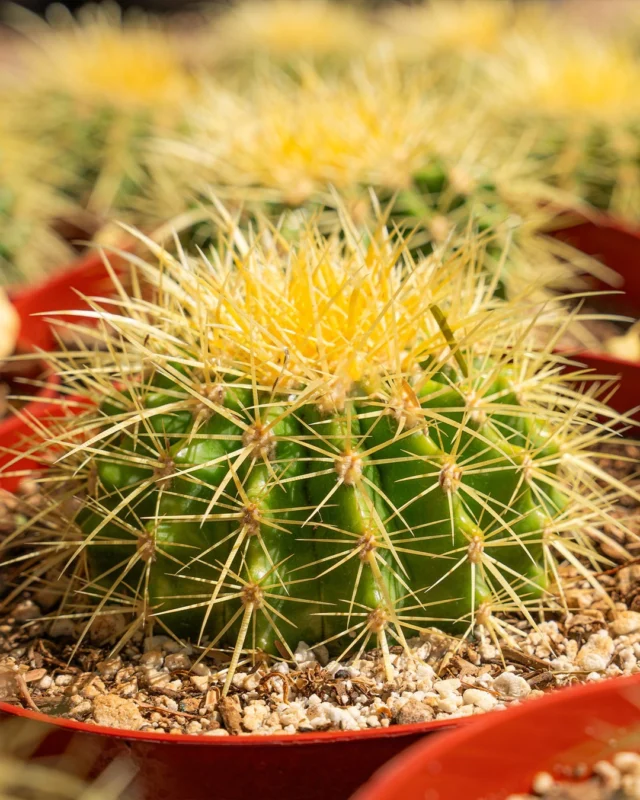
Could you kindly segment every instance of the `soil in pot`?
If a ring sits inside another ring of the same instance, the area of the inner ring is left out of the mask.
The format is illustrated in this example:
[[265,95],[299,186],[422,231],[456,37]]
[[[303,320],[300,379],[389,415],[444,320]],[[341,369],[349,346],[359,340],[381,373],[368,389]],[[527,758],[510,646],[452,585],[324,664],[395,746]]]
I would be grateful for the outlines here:
[[615,754],[611,760],[603,760],[596,763],[586,779],[584,775],[586,768],[577,768],[573,770],[574,775],[558,779],[545,772],[540,773],[533,779],[532,794],[522,795],[511,795],[507,800],[638,800],[640,796],[640,754],[624,751]]

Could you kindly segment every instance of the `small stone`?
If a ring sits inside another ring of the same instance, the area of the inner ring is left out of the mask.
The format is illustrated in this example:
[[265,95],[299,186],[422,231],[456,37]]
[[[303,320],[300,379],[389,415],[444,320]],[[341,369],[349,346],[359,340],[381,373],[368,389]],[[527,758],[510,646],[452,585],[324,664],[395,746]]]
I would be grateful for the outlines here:
[[49,634],[53,639],[58,638],[73,637],[75,634],[75,626],[72,620],[64,618],[57,618],[52,621],[49,627]]
[[294,659],[298,664],[302,664],[310,662],[316,662],[316,656],[313,650],[306,643],[301,641],[298,644],[294,654]]
[[12,615],[17,622],[24,622],[39,618],[41,615],[41,610],[32,600],[26,600],[16,606],[13,610]]
[[38,688],[42,690],[46,690],[50,688],[53,684],[53,679],[50,675],[46,675],[39,681]]
[[222,728],[210,730],[204,733],[205,736],[220,737],[224,737],[230,735],[228,731]]
[[456,691],[460,688],[461,684],[460,679],[452,679],[436,681],[433,685],[435,691],[442,696],[448,695]]
[[599,777],[604,788],[609,791],[615,791],[620,788],[621,780],[620,772],[618,770],[613,764],[605,760],[597,761],[593,768],[593,773]]
[[118,656],[116,657],[104,660],[97,663],[96,667],[101,676],[106,680],[112,680],[122,667],[122,659]]
[[525,679],[510,672],[504,672],[497,677],[493,684],[495,689],[502,694],[515,698],[520,698],[528,696],[531,692],[531,688]]
[[613,641],[606,631],[602,630],[592,635],[586,643],[580,650],[576,658],[576,663],[579,669],[588,672],[603,670],[609,665],[614,652],[614,645]]
[[87,699],[74,706],[71,710],[70,715],[73,717],[78,718],[83,717],[90,713],[92,709],[92,705],[91,700]]
[[539,795],[544,795],[554,788],[555,782],[551,774],[544,772],[540,772],[533,778],[532,787],[534,792]]
[[414,724],[427,722],[435,719],[435,714],[432,708],[424,703],[415,699],[409,699],[402,707],[396,715],[396,720],[397,724]]
[[164,662],[163,654],[158,650],[149,650],[142,654],[139,661],[140,665],[150,670],[156,670],[161,668]]
[[209,676],[201,675],[191,675],[190,680],[191,684],[199,691],[204,692],[207,690],[209,683]]
[[16,679],[18,671],[6,668],[2,668],[0,671],[0,699],[6,699],[15,696],[17,689],[17,683]]
[[241,733],[241,721],[242,717],[239,700],[235,697],[231,697],[227,696],[220,699],[218,706],[218,710],[221,715],[227,730],[233,735],[237,735]]
[[97,724],[102,726],[132,730],[139,730],[144,723],[144,719],[133,701],[111,694],[97,696],[93,702],[93,715]]
[[83,697],[88,699],[92,699],[103,693],[105,689],[104,683],[98,679],[95,679],[91,681],[83,688],[81,693]]
[[126,622],[123,614],[113,613],[115,614],[103,614],[96,617],[91,624],[89,631],[89,637],[94,644],[103,645],[114,641],[123,634],[126,628]]
[[172,654],[166,656],[164,663],[165,668],[172,672],[180,670],[190,670],[191,666],[191,661],[189,657],[183,653],[178,653]]
[[317,660],[322,666],[326,666],[329,661],[329,651],[325,645],[321,645],[313,648],[313,652]]
[[617,636],[628,635],[640,631],[640,613],[633,611],[619,611],[609,626],[612,633]]
[[457,710],[458,706],[457,697],[462,703],[462,697],[452,694],[440,697],[437,702],[437,706],[439,710],[445,713],[452,714]]
[[470,688],[466,690],[463,695],[463,701],[465,705],[473,705],[485,711],[491,710],[497,703],[497,699],[489,693],[483,690]]
[[615,754],[613,758],[613,763],[615,767],[623,773],[635,773],[640,774],[640,754],[628,751],[623,751]]

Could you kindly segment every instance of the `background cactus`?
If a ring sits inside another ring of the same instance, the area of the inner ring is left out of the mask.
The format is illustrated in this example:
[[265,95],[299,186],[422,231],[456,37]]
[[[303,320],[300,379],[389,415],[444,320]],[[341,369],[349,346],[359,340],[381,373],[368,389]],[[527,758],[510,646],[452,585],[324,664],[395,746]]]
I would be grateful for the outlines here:
[[[310,67],[296,80],[276,70],[264,72],[239,92],[223,92],[212,84],[191,120],[188,139],[161,143],[150,163],[157,181],[173,187],[174,215],[180,214],[188,204],[208,204],[212,193],[241,208],[247,220],[264,213],[292,236],[313,216],[322,230],[335,231],[340,225],[337,209],[344,204],[365,230],[381,207],[388,211],[390,224],[411,235],[410,248],[423,253],[447,240],[463,239],[469,227],[492,238],[482,250],[487,269],[499,275],[508,292],[518,294],[525,285],[549,288],[574,284],[576,275],[594,267],[581,254],[543,234],[560,208],[572,207],[577,199],[552,187],[542,176],[542,168],[528,159],[526,141],[515,147],[512,139],[483,127],[469,138],[481,118],[476,94],[460,86],[444,94],[436,89],[433,71],[419,67],[406,71],[393,60],[382,59],[373,65],[362,62],[336,77],[323,76]],[[190,230],[183,243],[191,248],[208,241],[212,231],[206,224]]]
[[3,114],[0,120],[0,284],[5,285],[21,282],[26,276],[36,278],[54,266],[71,258],[73,251],[56,230],[56,224],[65,216],[71,216],[79,210],[59,186],[69,177],[57,162],[55,151],[45,142],[27,142],[18,131],[18,109],[3,107]]
[[538,163],[547,176],[545,180],[574,194],[596,207],[636,221],[640,198],[640,105],[635,88],[640,78],[640,65],[636,54],[623,37],[590,32],[576,25],[568,42],[563,34],[564,26],[560,18],[551,16],[548,22],[506,35],[501,52],[485,64],[486,96],[493,107],[493,123],[498,123],[517,140],[526,135],[531,143],[530,155],[532,166]]
[[[24,36],[15,47],[15,59],[0,77],[0,91],[7,142],[0,140],[0,176],[10,169],[3,166],[6,145],[8,164],[26,164],[18,178],[0,190],[0,226],[5,214],[10,222],[0,230],[0,256],[4,277],[16,283],[36,279],[46,272],[69,261],[74,251],[62,239],[108,241],[114,216],[146,225],[164,221],[171,212],[147,167],[145,153],[152,136],[184,130],[186,109],[195,96],[197,84],[182,61],[172,39],[154,20],[142,16],[122,18],[117,5],[103,4],[83,6],[74,18],[63,6],[52,5],[47,22],[14,8],[15,26]],[[15,162],[16,145],[9,150],[12,141],[18,142],[21,161]]]
[[206,649],[233,649],[226,689],[243,651],[265,651],[289,658],[299,639],[341,652],[379,644],[388,657],[389,638],[402,644],[407,634],[435,623],[463,635],[481,618],[495,632],[507,632],[496,611],[531,614],[562,601],[556,561],[569,559],[596,586],[587,564],[598,565],[589,545],[589,531],[607,521],[607,493],[594,479],[609,480],[588,457],[594,442],[611,434],[594,417],[616,418],[590,396],[573,392],[556,358],[530,349],[531,312],[525,307],[494,300],[495,285],[477,265],[477,241],[415,262],[404,245],[380,227],[361,240],[352,222],[345,220],[340,234],[327,240],[311,227],[293,245],[271,229],[248,241],[231,225],[224,245],[204,259],[175,258],[150,241],[152,263],[129,255],[134,286],[149,285],[129,298],[119,286],[121,310],[94,305],[109,351],[59,354],[58,364],[80,411],[36,432],[32,450],[56,460],[42,479],[44,510],[3,543],[6,557],[13,547],[27,548],[26,587],[63,567],[71,582],[62,586],[62,614],[88,618],[85,633],[96,615],[127,612],[133,620],[125,638],[150,621]]

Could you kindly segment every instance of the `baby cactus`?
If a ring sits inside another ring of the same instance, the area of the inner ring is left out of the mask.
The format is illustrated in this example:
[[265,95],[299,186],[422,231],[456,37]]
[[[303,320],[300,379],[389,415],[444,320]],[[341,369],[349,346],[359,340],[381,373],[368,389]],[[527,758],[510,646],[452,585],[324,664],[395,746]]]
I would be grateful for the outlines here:
[[53,462],[42,478],[43,510],[2,547],[27,549],[27,586],[63,569],[61,614],[86,619],[80,641],[98,614],[126,613],[133,619],[125,639],[150,622],[206,651],[232,650],[225,691],[243,652],[265,653],[290,659],[299,639],[341,653],[379,645],[389,666],[389,640],[404,645],[407,636],[432,624],[464,636],[481,619],[497,632],[508,631],[498,612],[536,614],[562,601],[558,562],[567,560],[596,585],[587,564],[597,564],[588,533],[607,520],[607,491],[594,486],[601,473],[588,452],[605,430],[594,415],[615,416],[588,394],[576,394],[549,352],[535,353],[529,340],[532,321],[522,307],[495,299],[494,286],[474,261],[476,242],[417,261],[381,227],[360,240],[347,220],[338,236],[325,239],[316,228],[307,229],[294,244],[269,229],[249,240],[232,227],[227,244],[199,259],[173,256],[146,238],[153,259],[130,256],[132,295],[117,284],[119,301],[93,303],[108,351],[58,354],[57,359],[77,411],[36,431],[31,453]]

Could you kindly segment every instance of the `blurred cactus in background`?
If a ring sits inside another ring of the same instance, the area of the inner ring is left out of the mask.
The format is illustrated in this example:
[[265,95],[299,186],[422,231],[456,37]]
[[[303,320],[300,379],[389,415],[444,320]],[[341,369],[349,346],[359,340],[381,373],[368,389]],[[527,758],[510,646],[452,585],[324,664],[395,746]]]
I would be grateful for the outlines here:
[[[58,6],[52,6],[47,22],[18,16],[17,25],[30,42],[20,45],[13,75],[0,80],[0,94],[12,120],[10,134],[20,142],[26,163],[30,163],[34,176],[30,186],[23,180],[14,194],[18,223],[21,206],[29,207],[29,197],[40,188],[36,210],[43,219],[41,236],[29,240],[12,260],[13,280],[29,280],[64,259],[65,250],[56,249],[56,223],[61,231],[71,229],[71,238],[105,238],[101,229],[114,218],[144,221],[139,197],[149,192],[149,175],[145,167],[145,150],[151,137],[161,131],[177,131],[184,123],[186,109],[193,100],[197,85],[182,63],[169,35],[151,20],[139,16],[123,19],[114,5],[107,3],[97,6],[84,6],[75,17]],[[2,246],[8,248],[22,233],[20,225],[2,236]],[[155,206],[153,221],[165,218],[165,210]]]

